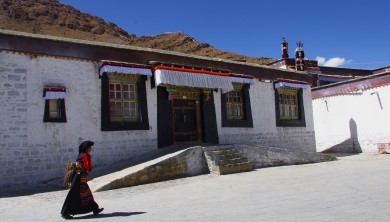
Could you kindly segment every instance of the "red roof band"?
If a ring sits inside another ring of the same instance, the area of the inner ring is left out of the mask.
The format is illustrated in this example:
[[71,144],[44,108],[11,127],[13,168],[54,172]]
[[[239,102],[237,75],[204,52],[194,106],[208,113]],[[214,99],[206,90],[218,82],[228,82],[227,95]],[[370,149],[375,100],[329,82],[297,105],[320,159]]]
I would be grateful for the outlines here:
[[64,87],[45,87],[44,90],[44,92],[49,91],[64,92],[66,92],[66,88]]

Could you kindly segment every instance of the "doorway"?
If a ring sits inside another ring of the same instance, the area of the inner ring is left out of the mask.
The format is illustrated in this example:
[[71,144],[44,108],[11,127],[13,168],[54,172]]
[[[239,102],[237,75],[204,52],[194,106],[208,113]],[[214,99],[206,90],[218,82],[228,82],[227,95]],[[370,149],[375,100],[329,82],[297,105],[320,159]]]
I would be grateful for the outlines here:
[[216,121],[216,117],[213,93],[207,92],[206,94],[204,89],[189,87],[169,86],[157,87],[157,115],[158,147],[161,148],[175,144],[189,144],[193,145],[203,143],[218,144],[218,131]]
[[198,129],[197,106],[197,101],[190,99],[173,99],[173,108],[174,142],[183,142],[198,141],[199,139]]

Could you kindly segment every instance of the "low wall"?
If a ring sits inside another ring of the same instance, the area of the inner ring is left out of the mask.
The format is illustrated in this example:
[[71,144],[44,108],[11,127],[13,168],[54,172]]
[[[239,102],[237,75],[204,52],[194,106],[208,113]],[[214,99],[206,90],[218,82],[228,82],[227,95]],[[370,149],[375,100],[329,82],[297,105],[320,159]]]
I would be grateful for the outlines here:
[[202,147],[192,147],[181,151],[167,155],[157,159],[114,173],[101,177],[95,179],[89,182],[91,189],[95,191],[101,191],[115,189],[132,186],[168,180],[209,173],[206,160],[204,156]]
[[298,150],[283,149],[271,147],[244,145],[235,144],[237,145],[225,145],[206,147],[191,147],[181,151],[161,157],[127,169],[94,179],[89,182],[90,186],[93,191],[101,191],[133,186],[162,181],[183,177],[194,176],[209,173],[209,171],[206,160],[204,156],[204,150],[213,149],[229,149],[234,148],[254,163],[254,168],[260,168],[276,166],[301,164],[314,163],[318,162],[336,160],[336,158],[326,154],[310,153]]
[[330,155],[318,153],[311,153],[299,150],[279,148],[274,147],[254,146],[236,144],[232,146],[239,151],[242,155],[247,157],[249,161],[253,161],[254,165],[254,168],[261,168],[277,166],[288,165],[306,164],[313,163],[328,161],[332,161],[338,159],[335,157]]

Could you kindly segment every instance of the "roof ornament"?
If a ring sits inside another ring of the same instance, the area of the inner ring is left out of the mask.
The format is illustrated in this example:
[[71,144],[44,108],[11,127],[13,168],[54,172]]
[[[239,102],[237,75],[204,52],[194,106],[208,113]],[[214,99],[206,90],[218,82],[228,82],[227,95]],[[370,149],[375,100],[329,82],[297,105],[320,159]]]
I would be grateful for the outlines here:
[[289,57],[288,52],[288,42],[287,42],[285,37],[283,37],[281,45],[282,49],[282,57],[283,59],[287,59]]
[[296,44],[297,44],[297,49],[301,49],[302,50],[304,42],[303,44],[303,41],[299,40]]
[[305,69],[305,65],[304,56],[305,58],[304,52],[302,48],[303,48],[303,41],[299,41],[295,44],[297,44],[297,47],[295,51],[295,66],[296,70],[300,71],[304,71]]

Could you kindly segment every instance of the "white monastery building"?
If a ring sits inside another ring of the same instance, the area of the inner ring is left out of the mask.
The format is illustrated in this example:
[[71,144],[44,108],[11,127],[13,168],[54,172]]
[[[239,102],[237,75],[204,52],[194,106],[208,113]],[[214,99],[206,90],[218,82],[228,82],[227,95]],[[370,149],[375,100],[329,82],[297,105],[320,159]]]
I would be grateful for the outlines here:
[[[94,141],[93,161],[95,166],[105,165],[134,158],[176,144],[200,145],[205,144],[253,144],[315,152],[315,142],[310,81],[310,75],[304,72],[279,69],[255,64],[189,55],[175,52],[63,38],[0,30],[0,166],[0,187],[22,184],[38,183],[63,176],[65,164],[78,156],[78,144],[85,139]],[[384,88],[363,91],[364,99],[369,101],[373,116],[383,116],[382,123],[390,119],[380,112],[388,108],[385,102],[380,109],[377,96],[371,93],[378,92],[384,102],[386,98]],[[323,121],[345,127],[332,140],[348,139],[349,119],[364,124],[378,125],[366,119],[360,119],[357,114],[350,113],[337,117],[341,122],[335,123],[328,118]],[[332,113],[344,96],[314,100],[318,116]],[[363,125],[358,131],[361,149],[373,149],[373,146],[366,146],[365,135],[373,132],[365,132]],[[333,141],[327,141],[319,137],[320,147],[328,147]],[[378,135],[378,139],[386,140],[385,135]],[[317,130],[323,130],[323,126],[317,124]]]

